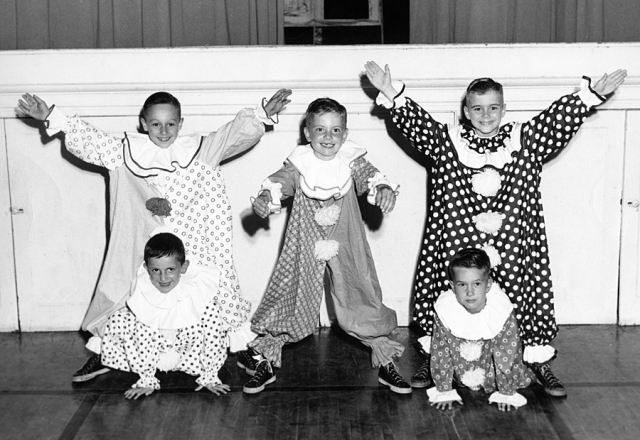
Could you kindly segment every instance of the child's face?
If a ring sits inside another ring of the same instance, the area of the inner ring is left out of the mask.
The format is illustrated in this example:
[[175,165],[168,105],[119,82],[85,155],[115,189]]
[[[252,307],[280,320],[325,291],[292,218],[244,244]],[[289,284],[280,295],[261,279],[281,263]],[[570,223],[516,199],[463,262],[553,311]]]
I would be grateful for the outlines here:
[[169,293],[172,289],[176,287],[180,280],[182,274],[186,273],[189,264],[188,260],[181,264],[175,256],[164,256],[166,257],[155,258],[151,257],[144,265],[149,275],[151,283],[161,292],[165,294]]
[[310,143],[316,157],[322,160],[328,161],[334,158],[347,138],[348,130],[345,126],[342,116],[337,113],[327,113],[320,115],[313,115],[304,129],[305,136]]
[[483,94],[469,93],[466,98],[466,104],[464,108],[465,115],[470,121],[476,132],[479,137],[484,138],[492,137],[498,133],[500,126],[500,122],[506,111],[506,107],[504,104],[502,94],[495,91],[490,91]]
[[453,279],[451,282],[452,288],[459,303],[470,313],[474,314],[480,312],[486,304],[486,296],[492,285],[492,281],[489,276],[489,273],[482,269],[477,268],[455,267],[452,269],[453,275]]
[[167,148],[174,143],[182,126],[183,119],[179,117],[178,109],[174,106],[170,104],[155,104],[147,109],[141,120],[143,127],[148,133],[149,137],[153,143],[161,148]]

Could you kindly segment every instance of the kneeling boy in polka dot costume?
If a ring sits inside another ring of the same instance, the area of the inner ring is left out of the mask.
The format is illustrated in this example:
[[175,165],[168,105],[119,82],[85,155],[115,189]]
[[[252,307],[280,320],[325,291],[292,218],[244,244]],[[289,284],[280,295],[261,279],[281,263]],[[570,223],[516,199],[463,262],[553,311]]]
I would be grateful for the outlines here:
[[[568,393],[549,367],[549,363],[557,351],[549,345],[557,334],[544,218],[540,194],[540,176],[545,159],[563,149],[583,123],[591,107],[600,104],[623,83],[627,71],[621,70],[603,76],[592,88],[590,79],[585,77],[580,91],[562,97],[527,123],[500,124],[506,110],[501,85],[489,78],[476,79],[467,88],[464,112],[472,125],[445,125],[436,121],[416,103],[404,95],[404,84],[392,81],[389,67],[381,68],[371,60],[365,66],[367,76],[380,93],[376,101],[390,110],[393,122],[417,150],[429,159],[429,211],[414,286],[414,319],[427,334],[419,340],[425,352],[429,352],[434,320],[433,306],[438,297],[448,290],[448,260],[461,249],[469,247],[483,248],[491,258],[492,277],[503,289],[513,304],[524,348],[524,361],[533,365],[548,395],[561,397]],[[427,360],[411,380],[412,387],[428,387],[431,381],[428,355]]]
[[489,403],[497,403],[499,410],[508,411],[526,404],[526,398],[515,391],[520,388],[525,388],[535,380],[534,374],[522,361],[522,348],[518,332],[518,326],[510,300],[498,285],[490,277],[490,260],[486,253],[480,249],[468,248],[461,251],[451,259],[449,267],[451,289],[439,296],[434,305],[434,325],[431,346],[431,373],[435,386],[427,390],[431,404],[439,409],[451,409],[455,401],[463,403],[456,390],[452,388],[454,378],[463,385],[475,390],[481,389],[490,394]]
[[[230,389],[228,385],[222,384],[217,375],[226,358],[229,337],[246,322],[250,305],[246,300],[234,295],[231,289],[221,284],[222,273],[216,265],[191,264],[186,258],[185,248],[180,238],[170,232],[162,232],[165,228],[160,228],[146,243],[144,250],[144,262],[140,267],[131,288],[131,295],[124,308],[112,314],[108,319],[102,343],[102,364],[108,367],[136,373],[141,377],[124,395],[129,399],[134,399],[160,389],[160,382],[155,376],[156,368],[165,371],[181,371],[198,377],[196,391],[206,388],[217,395],[226,394]],[[242,316],[235,316],[235,310],[245,310]]]

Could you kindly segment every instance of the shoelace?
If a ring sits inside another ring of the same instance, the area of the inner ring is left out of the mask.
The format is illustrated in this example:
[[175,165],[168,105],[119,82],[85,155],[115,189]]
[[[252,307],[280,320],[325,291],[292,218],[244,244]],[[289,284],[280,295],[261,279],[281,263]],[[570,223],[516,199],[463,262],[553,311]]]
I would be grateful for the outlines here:
[[430,373],[430,365],[429,361],[425,361],[414,376],[421,376],[428,377]]
[[[261,377],[266,371],[271,372],[272,372],[271,364],[265,359],[261,359],[256,366],[256,372],[252,379],[252,381],[256,382],[260,382]],[[266,369],[261,368],[262,363],[266,363],[267,367]]]
[[550,368],[546,365],[545,365],[540,368],[544,379],[548,383],[550,387],[561,387],[562,385],[558,378],[556,377]]
[[404,382],[404,380],[400,375],[396,369],[395,364],[394,365],[392,361],[387,365],[386,369],[396,383]]
[[101,362],[101,360],[100,356],[92,356],[89,361],[81,371],[82,374],[85,374],[93,369],[94,369],[95,365]]

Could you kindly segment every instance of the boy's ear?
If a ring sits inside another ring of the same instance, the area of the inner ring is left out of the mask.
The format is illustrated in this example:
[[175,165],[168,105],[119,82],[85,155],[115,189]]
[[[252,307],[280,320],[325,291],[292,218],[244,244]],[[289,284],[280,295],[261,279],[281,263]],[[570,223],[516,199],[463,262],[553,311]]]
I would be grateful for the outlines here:
[[140,118],[140,122],[144,130],[147,132],[149,131],[148,128],[146,121],[144,117],[145,116],[141,116]]
[[468,107],[465,105],[463,108],[464,116],[465,114],[466,119],[470,120],[471,119],[470,116]]
[[179,126],[179,130],[183,129],[182,128],[183,122],[184,122],[184,118],[181,117],[180,119]]
[[310,142],[310,136],[308,127],[305,126],[303,129],[304,134],[307,141]]
[[487,292],[491,289],[493,282],[493,280],[490,276],[487,283]]
[[185,261],[182,265],[181,270],[181,274],[185,274],[186,273],[190,263],[189,260],[185,260]]
[[502,106],[502,110],[501,117],[504,117],[506,113],[506,103],[503,103]]
[[345,128],[343,136],[343,142],[346,141],[347,137],[348,137],[349,129],[347,128]]

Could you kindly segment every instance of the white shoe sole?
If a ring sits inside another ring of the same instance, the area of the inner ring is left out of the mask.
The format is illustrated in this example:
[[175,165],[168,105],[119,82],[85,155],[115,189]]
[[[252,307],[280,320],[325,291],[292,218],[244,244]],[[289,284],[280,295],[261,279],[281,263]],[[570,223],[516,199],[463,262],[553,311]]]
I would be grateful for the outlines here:
[[97,370],[92,373],[80,376],[75,376],[72,378],[72,382],[81,382],[88,381],[99,375],[107,373],[110,371],[110,368],[104,367],[103,369]]
[[412,392],[412,388],[401,388],[393,385],[389,383],[383,379],[379,377],[378,379],[379,383],[380,383],[388,387],[394,392],[400,394],[411,394]]
[[262,386],[255,388],[251,388],[243,387],[243,392],[249,394],[255,394],[259,393],[264,390],[265,386],[272,383],[276,381],[276,377],[274,374],[274,376],[265,382]]

